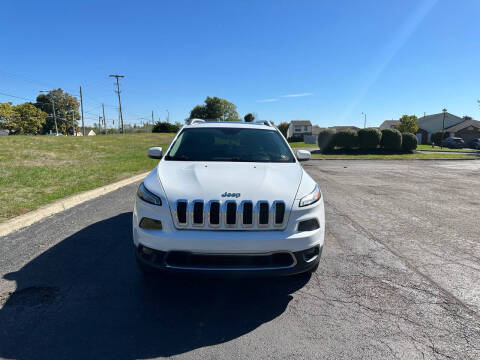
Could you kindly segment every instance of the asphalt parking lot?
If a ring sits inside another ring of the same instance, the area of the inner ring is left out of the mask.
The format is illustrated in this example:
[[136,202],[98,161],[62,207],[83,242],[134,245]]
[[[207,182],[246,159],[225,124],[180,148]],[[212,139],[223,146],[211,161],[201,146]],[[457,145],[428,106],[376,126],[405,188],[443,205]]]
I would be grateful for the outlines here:
[[358,161],[310,161],[303,166],[320,184],[326,202],[327,232],[324,251],[319,270],[312,276],[260,280],[175,278],[146,281],[136,269],[131,246],[131,208],[136,185],[129,186],[46,219],[30,227],[0,238],[0,357],[24,359],[54,358],[125,359],[167,357],[190,358],[276,358],[343,359],[366,358],[393,359],[480,359],[480,161]]

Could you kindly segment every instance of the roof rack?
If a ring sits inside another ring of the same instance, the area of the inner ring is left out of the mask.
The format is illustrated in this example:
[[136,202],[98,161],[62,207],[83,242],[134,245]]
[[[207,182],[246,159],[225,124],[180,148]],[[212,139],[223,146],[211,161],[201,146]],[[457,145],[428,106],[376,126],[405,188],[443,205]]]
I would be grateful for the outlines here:
[[192,125],[200,123],[205,123],[205,120],[201,119],[192,119],[189,124],[190,125]]
[[269,121],[267,120],[257,120],[253,122],[256,124],[264,125],[269,126],[270,126],[270,127],[274,125]]

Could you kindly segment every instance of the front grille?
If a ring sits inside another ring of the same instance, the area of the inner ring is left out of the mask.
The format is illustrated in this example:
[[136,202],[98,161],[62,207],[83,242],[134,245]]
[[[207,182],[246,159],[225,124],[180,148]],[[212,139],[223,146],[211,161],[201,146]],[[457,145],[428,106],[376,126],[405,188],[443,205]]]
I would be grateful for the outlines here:
[[187,201],[178,201],[177,204],[177,219],[179,224],[187,224]]
[[194,203],[193,210],[193,224],[198,225],[203,225],[203,202],[199,201],[195,201]]
[[226,225],[236,225],[237,211],[237,207],[236,202],[227,202],[226,215]]
[[210,229],[214,228],[226,230],[282,229],[286,223],[287,212],[285,203],[279,200],[272,203],[263,200],[256,202],[246,200],[239,202],[232,200],[223,201],[215,200],[206,201],[202,200],[196,200],[189,202],[186,200],[178,200],[175,205],[175,214],[174,218],[176,227],[181,228]]
[[259,219],[258,221],[259,225],[268,225],[269,219],[269,206],[267,202],[260,202],[259,205]]

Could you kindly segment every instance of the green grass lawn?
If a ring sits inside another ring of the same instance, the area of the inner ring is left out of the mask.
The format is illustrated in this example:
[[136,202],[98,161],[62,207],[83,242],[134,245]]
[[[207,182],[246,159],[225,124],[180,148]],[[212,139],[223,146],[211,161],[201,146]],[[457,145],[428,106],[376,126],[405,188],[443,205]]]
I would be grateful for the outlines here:
[[442,153],[423,153],[401,154],[355,154],[357,155],[349,154],[324,154],[318,153],[312,154],[312,159],[480,159],[480,158],[474,154],[470,155],[468,154]]
[[451,149],[444,147],[442,148],[438,146],[433,147],[430,145],[418,145],[417,148],[419,150],[438,151],[452,151],[471,152],[475,153],[476,152],[480,152],[480,150],[477,150],[468,148],[458,149]]
[[303,142],[289,142],[289,145],[293,148],[318,148],[318,145],[316,144],[307,144]]
[[81,137],[25,136],[0,136],[0,222],[35,209],[43,205],[74,194],[108,184],[151,169],[155,166],[158,161],[147,157],[146,150],[153,146],[163,146],[165,151],[174,134],[144,134],[135,134]]

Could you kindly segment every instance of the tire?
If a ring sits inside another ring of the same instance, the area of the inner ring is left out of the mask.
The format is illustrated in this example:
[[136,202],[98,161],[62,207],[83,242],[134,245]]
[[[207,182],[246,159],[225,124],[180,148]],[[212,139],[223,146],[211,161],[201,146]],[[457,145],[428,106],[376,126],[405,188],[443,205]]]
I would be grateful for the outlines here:
[[319,262],[318,262],[309,270],[307,271],[311,274],[315,273],[318,269],[319,265]]

